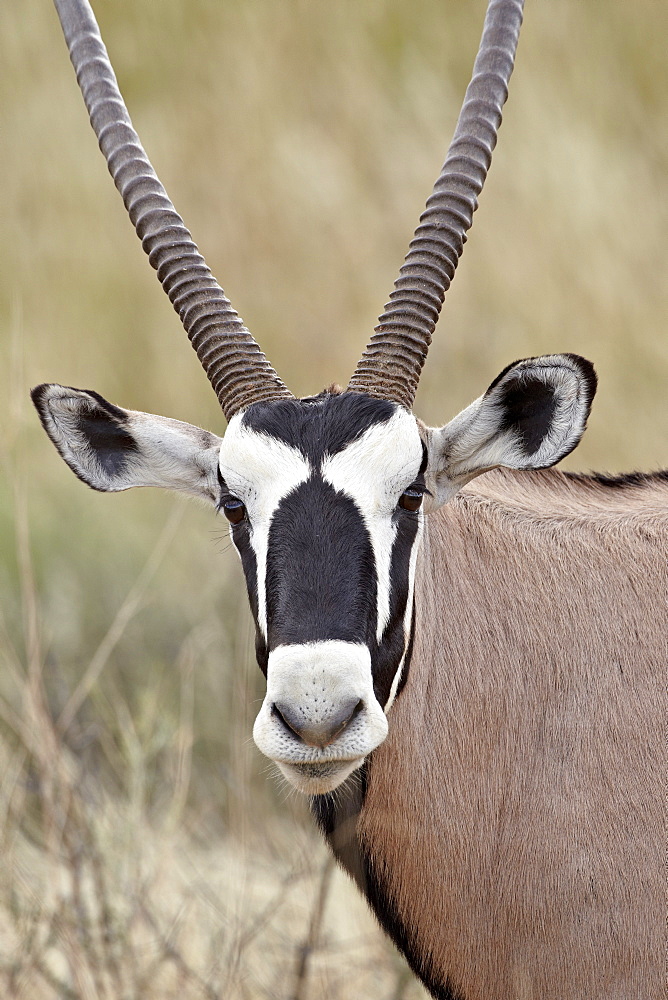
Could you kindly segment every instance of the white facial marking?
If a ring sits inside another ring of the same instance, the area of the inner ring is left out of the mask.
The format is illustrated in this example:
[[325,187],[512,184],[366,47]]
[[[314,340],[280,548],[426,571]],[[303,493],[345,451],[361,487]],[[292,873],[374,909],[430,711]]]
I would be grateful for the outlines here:
[[[364,758],[384,740],[388,730],[386,717],[374,694],[370,654],[366,645],[335,640],[279,646],[269,654],[267,677],[267,693],[254,725],[253,736],[258,748],[267,756],[278,763],[288,779],[303,791],[317,794],[335,787],[363,762]],[[362,702],[362,708],[332,744],[323,748],[308,746],[287,729],[273,709],[274,704],[292,707],[306,722],[317,723],[335,714],[339,706],[352,700]],[[305,774],[304,765],[315,765]]]
[[396,532],[391,516],[401,494],[411,483],[418,474],[422,459],[422,446],[415,417],[399,407],[388,421],[371,426],[362,436],[334,455],[326,457],[321,466],[322,477],[336,489],[352,499],[360,511],[370,535],[376,564],[378,617],[376,635],[379,643],[389,619],[391,585],[390,572],[392,551]]
[[266,573],[268,538],[272,518],[282,499],[308,479],[311,473],[311,466],[299,450],[266,434],[255,431],[241,424],[242,414],[237,414],[230,421],[220,449],[219,467],[230,493],[241,500],[246,506],[251,527],[250,541],[256,557],[258,598],[258,625],[267,639],[266,605]]

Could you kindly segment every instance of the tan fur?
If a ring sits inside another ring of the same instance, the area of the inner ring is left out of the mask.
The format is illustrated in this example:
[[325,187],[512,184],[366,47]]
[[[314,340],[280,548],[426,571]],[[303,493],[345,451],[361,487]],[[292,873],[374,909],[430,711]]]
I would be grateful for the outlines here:
[[490,473],[468,487],[446,507],[428,517],[416,588],[416,643],[408,683],[391,712],[389,738],[373,755],[358,831],[418,952],[468,1000],[657,1000],[664,995],[664,819],[662,810],[666,773],[664,746],[666,666],[668,662],[668,481],[613,489],[551,471],[538,473]]

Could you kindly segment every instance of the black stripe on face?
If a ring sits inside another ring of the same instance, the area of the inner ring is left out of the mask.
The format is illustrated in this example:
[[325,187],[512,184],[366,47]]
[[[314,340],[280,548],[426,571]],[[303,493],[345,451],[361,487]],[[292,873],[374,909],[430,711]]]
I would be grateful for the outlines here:
[[268,656],[268,648],[261,630],[258,625],[258,618],[257,565],[255,553],[250,542],[250,534],[248,520],[246,519],[238,524],[231,527],[233,542],[239,553],[246,581],[249,601],[256,627],[256,635],[255,642],[257,662],[266,677],[267,672]]
[[278,645],[333,640],[370,644],[375,631],[376,615],[376,572],[370,537],[356,504],[318,476],[313,476],[282,501],[273,517],[269,534],[266,580],[267,606],[267,626],[270,651]]
[[[408,638],[405,634],[405,616],[409,592],[411,556],[416,540],[420,522],[418,516],[399,509],[393,514],[397,532],[392,552],[390,572],[390,600],[389,619],[380,643],[372,651],[372,666],[375,695],[381,706],[385,706],[389,699],[393,681],[406,647]],[[406,662],[403,669],[402,688],[409,664]]]
[[[390,599],[389,618],[380,642],[372,651],[372,666],[375,696],[384,708],[389,699],[394,680],[403,656],[402,674],[395,695],[400,694],[406,682],[410,665],[414,624],[414,607],[411,616],[408,637],[405,633],[405,618],[410,586],[410,565],[422,515],[397,508],[393,516],[396,532],[396,536],[392,551],[390,570]],[[427,466],[428,452],[423,441],[422,448],[422,461],[415,482],[416,486],[425,487],[424,474]]]
[[397,688],[395,697],[399,697],[404,688],[408,678],[412,657],[415,635],[415,601],[413,597],[410,623],[409,636],[405,651],[404,660],[401,670],[401,676]]
[[[256,556],[250,541],[250,532],[248,518],[236,524],[230,524],[232,540],[240,556],[246,583],[249,602],[256,627],[256,659],[263,673],[267,675],[268,651],[267,646],[261,631],[258,626],[258,593]],[[227,485],[218,468],[217,474],[220,491],[220,503],[228,491]]]
[[248,520],[246,519],[237,525],[232,526],[232,535],[234,543],[240,555],[247,586],[248,597],[256,627],[256,636],[255,641],[257,662],[265,676],[267,674],[268,654],[267,644],[261,630],[258,626],[258,594],[257,565],[255,552],[250,542],[250,534]]

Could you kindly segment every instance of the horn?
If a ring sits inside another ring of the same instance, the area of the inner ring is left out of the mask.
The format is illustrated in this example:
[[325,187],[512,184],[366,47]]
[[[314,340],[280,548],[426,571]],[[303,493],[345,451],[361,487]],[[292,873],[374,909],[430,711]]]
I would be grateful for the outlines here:
[[137,233],[162,286],[179,316],[228,420],[238,411],[256,401],[293,397],[271,366],[212,274],[157,176],[134,130],[94,16],[88,0],[54,0],[77,79],[101,150]]
[[365,393],[392,400],[411,410],[421,372],[444,299],[455,272],[490,164],[505,101],[521,25],[524,0],[490,0],[477,57],[453,138],[444,164],[416,231],[393,291],[348,386],[348,391]]

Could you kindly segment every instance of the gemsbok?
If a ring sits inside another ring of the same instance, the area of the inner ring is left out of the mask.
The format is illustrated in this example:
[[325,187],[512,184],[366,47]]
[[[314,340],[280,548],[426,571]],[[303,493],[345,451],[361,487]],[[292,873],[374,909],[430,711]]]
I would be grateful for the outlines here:
[[312,797],[314,814],[339,861],[357,881],[380,921],[433,995],[442,1000],[656,1000],[663,995],[663,729],[668,648],[668,473],[613,478],[546,471],[578,445],[597,384],[592,364],[573,353],[530,358],[509,364],[479,398],[443,427],[427,428],[411,411],[421,369],[490,164],[522,19],[523,0],[490,0],[477,59],[450,149],[385,309],[347,387],[297,400],[273,370],[210,272],[160,183],[133,129],[87,0],[55,0],[70,54],[98,142],[145,251],[190,338],[229,423],[224,437],[169,418],[123,409],[93,392],[44,383],[31,394],[45,429],[74,474],[97,491],[156,486],[197,495],[225,514],[243,569],[256,629],[257,660],[266,677],[266,695],[254,727],[255,742],[296,788]]

